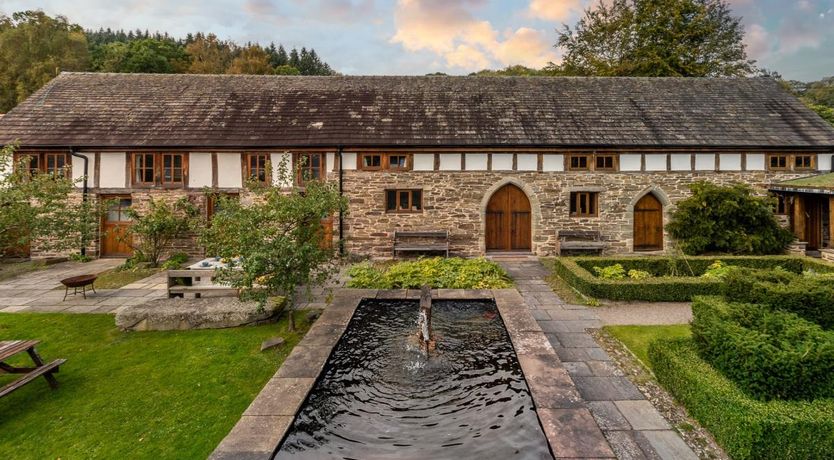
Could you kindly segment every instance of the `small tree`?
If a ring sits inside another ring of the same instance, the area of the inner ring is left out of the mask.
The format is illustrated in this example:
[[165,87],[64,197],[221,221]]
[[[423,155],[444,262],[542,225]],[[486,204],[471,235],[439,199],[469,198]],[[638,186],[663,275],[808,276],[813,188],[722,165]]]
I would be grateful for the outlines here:
[[728,186],[719,186],[702,180],[691,185],[692,196],[679,202],[666,228],[684,253],[692,255],[714,252],[748,254],[770,254],[781,253],[795,238],[790,231],[780,226],[774,215],[775,202],[769,198],[755,195],[751,187],[744,184],[736,184]]
[[133,221],[121,238],[132,247],[136,256],[154,267],[158,266],[163,253],[175,239],[182,237],[193,229],[198,211],[196,207],[184,197],[171,204],[164,200],[150,199],[147,210],[143,212],[131,206],[125,213]]
[[95,230],[99,209],[91,203],[82,201],[80,196],[73,200],[73,194],[77,191],[75,182],[69,178],[69,169],[65,169],[61,174],[50,174],[30,171],[25,156],[14,163],[15,146],[9,145],[0,150],[0,259],[9,252],[36,242],[41,250],[59,252],[86,246]]
[[[323,283],[336,269],[333,246],[323,241],[322,220],[337,213],[346,211],[346,200],[341,196],[334,184],[321,181],[305,181],[305,188],[282,189],[278,187],[252,184],[247,185],[253,196],[252,204],[246,205],[235,199],[218,197],[221,212],[217,213],[201,235],[201,240],[208,253],[231,259],[239,256],[238,266],[221,270],[221,279],[242,290],[243,297],[255,299],[263,306],[271,296],[285,295],[289,319],[289,330],[295,329],[292,309],[298,287]],[[287,165],[283,163],[279,168],[280,183],[290,183]]]

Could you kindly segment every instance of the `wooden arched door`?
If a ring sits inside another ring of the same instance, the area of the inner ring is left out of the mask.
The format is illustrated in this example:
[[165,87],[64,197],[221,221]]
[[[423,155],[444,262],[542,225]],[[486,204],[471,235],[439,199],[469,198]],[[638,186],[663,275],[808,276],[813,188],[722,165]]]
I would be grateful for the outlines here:
[[531,250],[532,219],[530,202],[525,193],[518,186],[507,184],[495,192],[489,200],[486,211],[486,250],[491,251],[527,251]]
[[634,207],[634,220],[633,239],[634,251],[642,251],[663,250],[663,205],[655,195],[650,193],[644,196],[638,201]]

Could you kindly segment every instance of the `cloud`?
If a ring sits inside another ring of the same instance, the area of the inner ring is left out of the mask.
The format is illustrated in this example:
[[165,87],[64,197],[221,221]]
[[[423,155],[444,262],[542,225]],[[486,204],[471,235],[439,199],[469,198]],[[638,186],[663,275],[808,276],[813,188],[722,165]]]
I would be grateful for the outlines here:
[[801,21],[795,20],[790,20],[783,23],[778,31],[779,45],[779,53],[790,54],[804,48],[815,48],[819,47],[823,40],[823,35],[818,27],[814,27]]
[[767,30],[761,24],[753,24],[746,27],[744,42],[748,55],[753,59],[760,59],[765,56],[770,52],[772,43],[772,38]]
[[415,52],[428,51],[441,56],[447,66],[471,71],[490,67],[495,64],[506,65],[521,63],[533,67],[541,67],[557,57],[544,32],[524,27],[499,34],[490,22],[475,17],[472,11],[487,4],[485,0],[399,0],[395,9],[394,22],[396,30],[390,41],[401,45],[407,50]]
[[587,2],[583,0],[531,0],[528,9],[528,15],[532,17],[552,21],[558,21],[562,22],[567,20],[573,15],[582,12],[584,5]]

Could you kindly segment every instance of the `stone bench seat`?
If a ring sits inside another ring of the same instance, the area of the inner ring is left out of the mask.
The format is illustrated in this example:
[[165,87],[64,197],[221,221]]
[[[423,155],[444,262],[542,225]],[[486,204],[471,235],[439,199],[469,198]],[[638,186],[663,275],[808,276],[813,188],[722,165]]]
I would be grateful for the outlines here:
[[561,256],[563,251],[583,251],[601,253],[607,247],[607,243],[603,241],[598,231],[575,230],[565,230],[559,232],[558,236],[559,240],[559,253]]
[[395,259],[399,252],[444,252],[447,258],[449,255],[449,235],[448,231],[430,231],[395,231],[393,250]]

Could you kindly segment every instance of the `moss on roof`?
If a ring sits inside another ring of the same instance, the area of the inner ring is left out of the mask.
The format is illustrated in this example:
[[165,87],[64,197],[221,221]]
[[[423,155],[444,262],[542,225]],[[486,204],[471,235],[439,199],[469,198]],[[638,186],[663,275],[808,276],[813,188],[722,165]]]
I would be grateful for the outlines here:
[[834,189],[834,173],[827,173],[818,175],[805,177],[781,182],[776,185],[792,188],[805,188],[828,189]]

